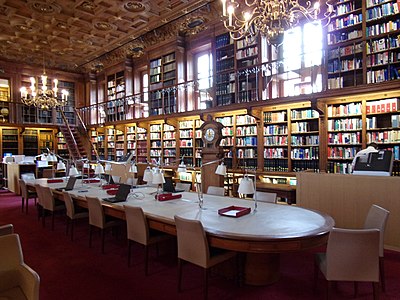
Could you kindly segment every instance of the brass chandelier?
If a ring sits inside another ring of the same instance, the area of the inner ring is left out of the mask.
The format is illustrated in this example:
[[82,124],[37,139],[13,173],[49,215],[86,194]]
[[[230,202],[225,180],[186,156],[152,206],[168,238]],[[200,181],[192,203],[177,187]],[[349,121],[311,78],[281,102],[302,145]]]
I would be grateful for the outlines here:
[[266,38],[269,44],[278,46],[282,43],[284,32],[296,26],[302,18],[311,21],[326,21],[325,27],[330,22],[330,18],[333,13],[333,7],[329,0],[326,1],[326,9],[321,17],[319,16],[321,12],[320,3],[318,0],[313,5],[311,1],[305,0],[303,5],[298,0],[222,0],[222,12],[224,25],[228,30],[232,39],[236,40],[246,38],[253,38],[259,34]]
[[44,62],[43,65],[43,73],[41,76],[41,86],[37,83],[34,77],[30,77],[31,84],[29,88],[23,87],[20,88],[21,98],[21,102],[26,105],[38,107],[39,109],[48,110],[54,108],[58,106],[63,106],[67,103],[69,92],[64,89],[60,91],[61,95],[61,98],[58,97],[58,80],[56,79],[53,80],[53,84],[51,89],[48,88],[47,83],[47,76],[45,71]]

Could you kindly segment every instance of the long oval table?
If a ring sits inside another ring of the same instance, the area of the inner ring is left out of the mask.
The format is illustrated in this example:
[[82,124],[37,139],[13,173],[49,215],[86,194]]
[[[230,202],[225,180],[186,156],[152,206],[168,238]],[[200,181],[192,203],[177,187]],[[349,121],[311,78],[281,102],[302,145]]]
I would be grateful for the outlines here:
[[[334,225],[334,220],[328,215],[315,211],[292,206],[259,202],[257,212],[253,210],[254,205],[253,201],[234,198],[209,195],[204,195],[204,209],[199,209],[197,193],[186,192],[182,193],[182,198],[174,200],[162,201],[156,201],[154,197],[156,189],[152,187],[135,188],[126,202],[112,204],[104,201],[104,207],[105,213],[119,218],[124,219],[125,215],[123,205],[141,206],[149,221],[150,227],[170,234],[177,235],[174,223],[174,216],[178,215],[186,218],[201,220],[211,246],[246,253],[245,268],[245,283],[253,285],[265,285],[276,281],[279,277],[280,253],[294,251],[299,251],[320,246],[326,243],[329,232]],[[105,190],[100,189],[98,184],[92,184],[82,185],[77,182],[76,187],[71,193],[79,205],[86,207],[85,194],[101,198],[110,197]],[[230,217],[218,215],[218,210],[232,205],[251,208],[251,213],[240,217]],[[44,180],[41,184],[57,187],[61,184],[47,184]]]

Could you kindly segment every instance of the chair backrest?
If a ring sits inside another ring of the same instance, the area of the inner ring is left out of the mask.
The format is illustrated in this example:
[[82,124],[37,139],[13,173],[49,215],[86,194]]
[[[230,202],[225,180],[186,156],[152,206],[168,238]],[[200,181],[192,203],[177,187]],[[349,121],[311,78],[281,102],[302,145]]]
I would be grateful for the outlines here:
[[25,199],[29,198],[28,197],[28,192],[26,184],[24,180],[23,179],[19,179],[18,181],[19,183],[21,194],[21,196]]
[[[35,300],[39,300],[40,279],[39,275],[33,270],[27,266],[24,262],[23,254],[19,236],[18,234],[7,234],[9,235],[0,236],[0,273],[7,274],[11,274],[6,271],[13,271],[17,274],[17,269],[24,273],[24,276],[19,275],[12,277],[19,277],[18,283],[24,294],[26,299]],[[9,284],[14,282],[10,282],[10,278],[7,278],[4,283],[8,281],[8,285]],[[25,268],[20,268],[22,264]],[[7,284],[3,287],[7,288]],[[9,287],[13,287],[12,285]]]
[[175,223],[177,232],[178,254],[179,258],[205,268],[206,268],[210,255],[208,243],[204,229],[201,222],[198,220],[190,220],[175,216]]
[[149,234],[149,230],[147,220],[141,207],[127,206],[124,205],[127,227],[127,236],[129,240],[132,240],[144,245],[148,245]]
[[379,282],[379,230],[375,229],[345,229],[333,228],[329,235],[326,254],[327,264],[326,276],[327,280],[340,281],[358,281]]
[[38,184],[35,184],[35,187],[37,195],[37,200],[39,205],[43,206],[43,199],[42,186]]
[[21,174],[21,179],[25,181],[28,180],[34,180],[35,178],[35,174],[33,173],[23,173],[25,174]]
[[255,199],[257,199],[257,201],[264,202],[272,203],[276,203],[277,198],[277,194],[276,193],[264,192],[256,191],[253,197]]
[[137,185],[138,181],[138,178],[128,177],[127,178],[125,183],[129,185]]
[[7,224],[0,226],[0,236],[9,234],[13,234],[14,231],[13,226],[12,224]]
[[0,236],[0,258],[1,256],[0,265],[0,272],[5,271],[11,270],[23,263],[23,256],[20,241],[18,234],[7,234],[9,235]]
[[63,197],[65,204],[66,210],[66,214],[70,219],[74,218],[75,212],[75,210],[73,200],[71,194],[68,194],[70,193],[64,191],[63,193]]
[[224,196],[225,195],[225,191],[224,187],[210,186],[209,186],[207,190],[207,194],[220,196]]
[[377,205],[372,205],[370,208],[364,224],[364,229],[371,229],[375,228],[379,230],[380,230],[380,256],[383,257],[384,253],[384,240],[385,230],[387,222],[389,215],[389,211]]
[[103,208],[100,199],[96,197],[92,197],[86,196],[87,204],[88,204],[89,220],[89,224],[103,229],[105,225],[105,216]]
[[189,192],[191,187],[191,184],[189,183],[185,183],[177,182],[175,186],[176,189],[185,190],[183,191]]
[[53,211],[54,209],[54,199],[53,194],[50,188],[50,187],[41,186],[42,198],[42,204],[43,208],[49,210]]

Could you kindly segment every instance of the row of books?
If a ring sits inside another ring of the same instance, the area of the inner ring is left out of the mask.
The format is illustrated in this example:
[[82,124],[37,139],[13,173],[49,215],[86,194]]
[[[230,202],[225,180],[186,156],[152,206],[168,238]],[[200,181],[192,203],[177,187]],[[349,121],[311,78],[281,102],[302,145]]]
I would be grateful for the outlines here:
[[287,159],[271,159],[269,160],[264,160],[264,170],[267,171],[288,171],[288,163]]
[[361,7],[358,7],[356,2],[354,1],[348,1],[345,3],[341,3],[336,6],[336,16],[340,16],[344,14],[346,14],[355,10],[361,9]]
[[287,120],[287,115],[286,111],[281,111],[283,112],[268,112],[264,113],[264,118],[263,118],[265,123],[280,122],[286,122]]
[[306,133],[312,131],[313,129],[310,123],[308,122],[296,122],[291,124],[291,129],[292,133]]
[[387,131],[373,132],[368,132],[367,135],[367,143],[375,142],[378,143],[400,143],[400,130],[385,130]]
[[361,136],[360,132],[340,132],[338,133],[328,133],[328,144],[357,144],[361,143]]
[[175,148],[176,146],[176,141],[172,141],[173,140],[169,141],[163,141],[163,147],[166,148]]
[[265,150],[264,148],[264,153],[263,155],[265,159],[277,158],[279,159],[288,157],[288,149],[286,148],[266,148]]
[[342,60],[336,59],[329,62],[327,68],[328,66],[328,73],[344,72],[349,71],[353,71],[353,70],[362,68],[362,59],[360,58],[354,58],[352,59],[348,59]]
[[254,125],[251,126],[239,127],[236,128],[236,135],[238,136],[255,135],[257,134],[257,127]]
[[242,59],[253,56],[258,55],[258,47],[250,47],[252,48],[241,49],[243,50],[238,50],[236,53],[236,59]]
[[237,158],[250,158],[252,159],[257,158],[257,150],[255,149],[238,149],[237,152]]
[[236,146],[257,146],[257,137],[243,137],[241,138],[236,138]]
[[328,151],[327,156],[328,154],[328,159],[352,159],[355,157],[356,153],[360,151],[361,147],[360,146],[356,147],[345,147],[342,146],[338,147],[328,147]]
[[352,103],[344,104],[336,106],[330,105],[327,109],[328,117],[334,117],[338,116],[339,117],[353,115],[361,115],[362,110],[361,112],[362,107],[361,103],[356,103]]
[[366,35],[367,37],[380,35],[381,34],[388,33],[394,31],[396,31],[400,29],[400,18],[399,20],[393,21],[389,21],[385,23],[381,24],[377,24],[370,26],[369,25],[366,29]]
[[236,125],[241,125],[254,124],[256,123],[256,119],[252,116],[248,115],[239,115],[237,116],[236,117]]
[[400,53],[388,52],[381,52],[383,53],[378,53],[367,56],[367,68],[379,65],[382,65],[399,61]]
[[398,106],[399,99],[397,98],[388,98],[390,99],[385,99],[374,101],[368,101],[366,104],[366,112],[367,114],[372,113],[378,113],[393,112],[397,111],[399,107]]
[[291,116],[292,120],[295,119],[304,119],[313,118],[317,118],[319,117],[319,113],[316,111],[311,109],[307,109],[305,110],[292,110],[291,112]]
[[360,118],[348,118],[344,119],[329,119],[328,121],[328,125],[327,127],[328,131],[333,131],[354,130],[361,130],[362,128],[362,119]]
[[351,163],[343,162],[328,162],[327,171],[328,173],[343,174],[351,174],[352,172],[352,167]]
[[398,37],[392,37],[384,38],[377,40],[370,41],[366,44],[367,54],[373,53],[376,52],[389,50],[393,48],[396,48],[400,47],[400,36],[396,36]]
[[292,149],[291,152],[291,158],[294,159],[318,159],[319,151],[319,147],[310,147],[308,148],[300,148]]
[[363,47],[362,43],[358,43],[356,44],[343,47],[339,47],[332,49],[328,51],[328,59],[331,59],[345,56],[352,55],[356,53],[361,53],[363,49]]
[[306,170],[310,170],[319,171],[319,161],[316,159],[312,160],[294,160],[292,163],[292,168],[294,172],[298,172]]
[[218,48],[231,44],[233,44],[233,40],[230,36],[229,34],[223,34],[225,35],[221,35],[216,38],[216,48]]
[[263,138],[264,144],[264,146],[280,146],[287,145],[288,141],[288,137],[286,136],[266,136]]
[[264,126],[263,133],[265,135],[279,135],[286,134],[288,133],[287,126],[288,125],[266,125],[268,126]]
[[[366,7],[368,8],[372,6],[379,5],[379,4],[389,2],[386,0],[366,0]],[[399,4],[399,0],[397,0],[398,2]]]
[[360,14],[351,14],[347,16],[342,18],[338,18],[334,21],[331,22],[328,26],[328,30],[329,32],[355,25],[363,23],[362,22],[362,13],[358,13]]
[[319,136],[317,135],[312,135],[310,136],[292,136],[291,139],[291,145],[294,146],[306,146],[311,145],[315,146],[319,145]]
[[390,66],[390,68],[386,68],[378,70],[371,70],[367,71],[367,84],[374,83],[378,83],[390,80],[400,79],[399,72],[399,70],[394,66]]
[[332,33],[328,34],[328,45],[332,45],[338,43],[362,37],[362,31],[360,30],[352,30],[354,31],[346,32],[342,32]]
[[379,6],[377,6],[370,8],[366,10],[366,20],[369,21],[378,19],[386,16],[390,16],[399,12],[399,5],[398,3],[386,2]]
[[222,95],[226,94],[235,93],[235,83],[233,82],[228,82],[230,83],[222,84],[218,84],[216,87],[216,95]]

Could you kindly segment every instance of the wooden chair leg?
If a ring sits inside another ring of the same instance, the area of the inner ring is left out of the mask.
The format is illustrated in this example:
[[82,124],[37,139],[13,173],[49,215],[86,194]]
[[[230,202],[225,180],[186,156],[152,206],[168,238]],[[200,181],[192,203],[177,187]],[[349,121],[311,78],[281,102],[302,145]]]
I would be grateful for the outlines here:
[[208,298],[208,277],[209,269],[205,268],[204,271],[204,299],[207,300]]
[[148,258],[149,248],[146,244],[145,247],[145,274],[147,277],[148,273]]
[[132,241],[128,239],[128,267],[132,266],[131,265],[131,253]]
[[55,211],[51,212],[52,216],[52,231],[54,231],[54,212]]
[[379,290],[380,292],[379,282],[373,282],[373,296],[374,300],[379,300]]
[[102,254],[106,253],[105,252],[104,250],[105,236],[105,230],[103,229],[101,229],[101,233],[102,245]]
[[179,257],[178,260],[178,292],[181,292],[181,288],[182,274],[182,261]]
[[26,199],[25,210],[26,214],[28,214],[29,200],[29,198]]
[[90,249],[92,245],[92,229],[93,231],[92,225],[89,225],[89,245]]
[[379,267],[380,279],[382,291],[385,292],[386,290],[385,280],[384,263],[384,257],[379,257]]
[[21,198],[22,202],[21,204],[21,208],[22,210],[20,211],[24,212],[24,206],[25,200],[22,196]]
[[74,235],[74,226],[75,220],[73,219],[71,219],[71,241],[73,241]]
[[327,281],[327,286],[326,295],[326,299],[329,300],[330,298],[331,291],[333,286],[333,282],[331,281]]
[[355,299],[358,295],[358,282],[354,282],[354,297]]

